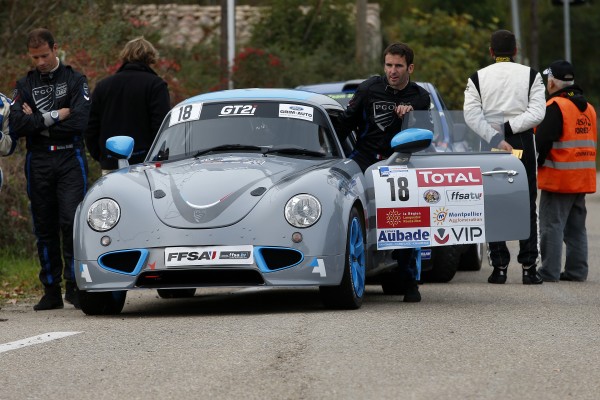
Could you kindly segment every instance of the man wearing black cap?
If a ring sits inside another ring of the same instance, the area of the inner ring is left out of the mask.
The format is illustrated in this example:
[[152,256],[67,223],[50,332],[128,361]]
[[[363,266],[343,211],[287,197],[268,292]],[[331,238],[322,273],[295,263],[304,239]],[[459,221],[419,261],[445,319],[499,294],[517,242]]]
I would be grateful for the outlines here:
[[[536,144],[539,152],[538,159],[538,185],[541,190],[540,201],[540,224],[542,265],[539,272],[544,281],[586,281],[588,273],[588,257],[587,234],[585,226],[586,215],[585,194],[596,192],[596,160],[597,137],[596,113],[592,105],[588,103],[581,88],[575,84],[575,74],[572,64],[563,60],[556,60],[543,73],[548,76],[547,87],[550,96],[547,102],[545,118],[536,130]],[[566,246],[566,261],[564,270],[561,274],[562,249],[563,242]]]
[[[510,151],[517,150],[514,154],[519,154],[526,171],[529,185],[530,235],[528,239],[519,241],[520,249],[517,260],[523,267],[522,280],[524,285],[544,283],[536,270],[539,253],[537,235],[537,220],[536,199],[537,195],[536,168],[536,155],[533,128],[543,120],[545,112],[545,91],[541,75],[532,68],[513,62],[517,51],[515,35],[508,30],[498,30],[491,35],[490,50],[494,63],[476,72],[469,78],[465,92],[464,115],[467,125],[478,134],[489,148]],[[488,283],[501,284],[506,282],[507,270],[510,260],[510,253],[505,242],[489,243],[489,260],[494,270],[488,279]]]

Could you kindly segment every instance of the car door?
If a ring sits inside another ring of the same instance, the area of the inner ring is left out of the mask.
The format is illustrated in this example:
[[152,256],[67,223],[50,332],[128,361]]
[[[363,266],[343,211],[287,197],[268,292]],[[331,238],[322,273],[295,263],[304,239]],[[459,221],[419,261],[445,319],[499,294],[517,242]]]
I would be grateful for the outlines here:
[[[395,213],[422,213],[420,224],[413,218],[407,226],[421,227],[428,232],[426,240],[414,241],[413,245],[407,243],[406,247],[421,247],[517,240],[529,238],[529,196],[527,178],[523,164],[517,157],[505,152],[457,153],[431,153],[419,152],[411,155],[399,153],[370,167],[366,174],[369,202],[369,230],[367,238],[368,247],[381,249],[381,230],[382,209],[395,211]],[[484,228],[483,237],[477,233],[477,227]],[[386,190],[390,184],[389,194],[377,189],[382,187]],[[396,241],[394,248],[405,247]],[[386,197],[385,201],[378,201],[377,196]],[[403,177],[404,183],[396,177]],[[404,224],[400,220],[399,229]],[[402,184],[406,190],[403,194]]]

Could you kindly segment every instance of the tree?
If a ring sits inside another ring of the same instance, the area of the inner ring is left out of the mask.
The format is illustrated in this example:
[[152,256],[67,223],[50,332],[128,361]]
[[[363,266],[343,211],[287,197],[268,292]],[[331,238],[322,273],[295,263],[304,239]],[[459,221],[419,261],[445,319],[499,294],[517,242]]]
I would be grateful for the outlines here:
[[443,96],[449,109],[462,109],[464,98],[464,89],[468,77],[482,66],[489,63],[488,49],[490,32],[497,29],[497,18],[484,23],[475,20],[470,14],[450,14],[439,9],[432,12],[425,12],[413,7],[402,15],[399,20],[385,31],[386,37],[405,42],[411,46],[415,53],[415,71],[413,75],[413,80],[428,81],[434,83]]

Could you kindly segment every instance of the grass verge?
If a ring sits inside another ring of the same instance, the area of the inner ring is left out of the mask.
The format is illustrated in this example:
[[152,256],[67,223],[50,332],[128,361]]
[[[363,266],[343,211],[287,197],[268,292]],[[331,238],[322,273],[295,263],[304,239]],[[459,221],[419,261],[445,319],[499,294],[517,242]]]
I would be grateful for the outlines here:
[[0,253],[0,303],[14,303],[30,298],[39,296],[42,292],[38,276],[39,272],[39,262],[37,257],[26,258],[4,253]]

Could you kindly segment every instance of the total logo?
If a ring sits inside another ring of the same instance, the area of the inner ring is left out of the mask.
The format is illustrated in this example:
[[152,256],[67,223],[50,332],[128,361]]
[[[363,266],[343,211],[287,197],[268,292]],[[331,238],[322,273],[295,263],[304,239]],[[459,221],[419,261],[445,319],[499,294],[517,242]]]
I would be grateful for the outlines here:
[[440,245],[460,243],[475,243],[480,242],[483,237],[483,228],[476,226],[470,227],[452,227],[448,229],[444,228],[438,228],[433,233],[433,239],[436,244]]
[[417,175],[417,180],[419,187],[438,186],[453,186],[476,185],[482,185],[483,182],[480,168],[472,167],[466,167],[464,168],[460,168],[446,169],[442,168],[434,169],[420,169],[416,171]]

